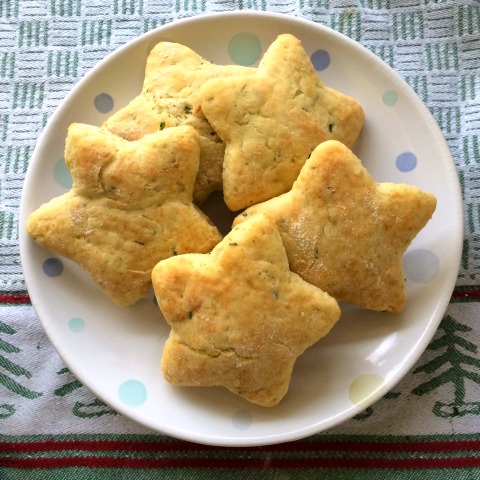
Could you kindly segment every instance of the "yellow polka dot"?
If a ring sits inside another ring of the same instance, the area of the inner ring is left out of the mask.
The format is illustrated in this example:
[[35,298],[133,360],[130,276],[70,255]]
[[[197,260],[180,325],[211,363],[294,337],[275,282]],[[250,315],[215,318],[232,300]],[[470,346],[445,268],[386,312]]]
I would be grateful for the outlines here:
[[349,391],[349,396],[351,401],[356,404],[360,406],[368,401],[371,396],[383,385],[384,381],[383,377],[379,375],[375,374],[366,374],[358,377],[351,383]]

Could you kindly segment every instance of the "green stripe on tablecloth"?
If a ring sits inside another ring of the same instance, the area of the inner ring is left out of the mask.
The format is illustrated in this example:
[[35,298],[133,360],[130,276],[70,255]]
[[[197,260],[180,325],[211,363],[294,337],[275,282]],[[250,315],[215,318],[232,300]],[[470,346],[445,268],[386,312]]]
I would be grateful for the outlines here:
[[317,479],[328,480],[456,480],[476,480],[480,478],[480,471],[475,469],[462,469],[402,470],[392,470],[380,469],[376,470],[366,469],[351,470],[341,469],[306,469],[285,471],[271,470],[252,471],[243,469],[237,470],[225,470],[209,469],[208,473],[202,469],[180,469],[176,470],[170,469],[155,470],[147,469],[131,471],[123,469],[99,469],[77,468],[38,470],[23,470],[17,469],[7,470],[0,467],[0,479],[5,480],[142,480],[164,479],[173,480],[249,480],[253,479],[272,480],[313,480]]
[[[154,433],[150,434],[72,434],[50,435],[41,434],[39,435],[9,435],[0,433],[0,442],[35,442],[88,441],[92,442],[113,441],[138,442],[162,442],[174,444],[191,445],[195,445],[200,449],[217,448],[178,440],[169,436]],[[314,435],[289,444],[302,444],[307,445],[313,442],[329,442],[333,443],[342,442],[367,442],[371,444],[395,443],[402,444],[406,442],[412,443],[417,442],[449,442],[453,443],[475,441],[480,441],[480,433],[468,434],[456,434],[453,436],[449,434],[427,435],[409,435],[408,437],[397,435],[368,435],[368,437],[362,435],[334,434],[323,433],[323,434]],[[273,444],[275,445],[260,447],[251,447],[249,448],[276,449],[274,448],[282,449],[282,446],[287,444]]]

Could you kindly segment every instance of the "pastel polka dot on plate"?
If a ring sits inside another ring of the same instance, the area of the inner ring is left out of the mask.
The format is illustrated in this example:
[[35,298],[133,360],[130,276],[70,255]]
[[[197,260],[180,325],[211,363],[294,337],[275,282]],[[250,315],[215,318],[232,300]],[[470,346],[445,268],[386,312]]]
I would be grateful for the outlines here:
[[247,410],[242,409],[235,412],[232,417],[232,422],[235,428],[242,430],[246,430],[250,428],[253,422],[253,418],[251,413]]
[[260,57],[262,49],[260,40],[256,34],[243,32],[235,35],[230,39],[228,46],[228,53],[233,62],[239,65],[246,66],[250,66],[257,62]]
[[128,406],[135,407],[142,405],[146,401],[147,395],[147,390],[144,384],[137,380],[132,379],[124,382],[120,385],[118,389],[118,393],[119,397],[123,404]]
[[386,91],[385,91],[382,97],[383,103],[388,106],[392,107],[395,106],[398,100],[398,95],[396,91],[392,90],[388,90]]
[[411,171],[415,169],[417,165],[417,158],[415,154],[407,151],[400,154],[396,157],[396,166],[400,172],[407,172]]
[[75,333],[79,333],[83,331],[85,327],[85,322],[82,318],[78,317],[73,317],[68,320],[68,326],[71,331]]
[[97,95],[94,100],[94,105],[97,110],[101,113],[107,113],[112,111],[114,106],[114,102],[112,97],[107,93],[102,93],[98,95]]
[[65,162],[64,158],[60,158],[60,159],[56,161],[53,167],[53,177],[57,184],[67,189],[71,188],[73,184],[72,176]]
[[60,276],[63,272],[63,264],[61,260],[57,258],[52,257],[45,260],[42,265],[43,272],[49,277],[56,277]]
[[312,54],[310,58],[313,65],[316,71],[322,71],[329,67],[331,60],[328,51],[322,49],[318,49]]
[[433,280],[438,275],[440,267],[440,262],[438,257],[431,250],[419,248],[407,252],[403,258],[403,267],[406,278],[419,283],[427,283]]
[[373,394],[383,385],[384,381],[383,377],[379,375],[375,374],[365,374],[357,377],[351,384],[349,390],[349,396],[351,401],[355,404],[361,406]]

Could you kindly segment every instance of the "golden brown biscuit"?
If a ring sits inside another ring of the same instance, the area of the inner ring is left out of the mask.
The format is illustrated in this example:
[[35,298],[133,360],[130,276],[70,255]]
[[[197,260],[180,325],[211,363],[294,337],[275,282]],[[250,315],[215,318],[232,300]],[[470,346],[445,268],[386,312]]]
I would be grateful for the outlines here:
[[257,214],[267,214],[276,222],[286,249],[291,269],[307,281],[324,290],[337,299],[347,301],[372,310],[397,312],[403,309],[405,302],[405,292],[402,256],[413,239],[430,219],[436,207],[436,200],[434,196],[413,186],[388,183],[375,183],[360,161],[347,147],[336,141],[328,141],[318,146],[303,168],[291,191],[280,196],[250,208],[236,218],[235,225]]
[[141,94],[107,120],[104,125],[110,131],[127,140],[137,140],[149,133],[153,133],[166,128],[182,125],[192,126],[199,133],[201,149],[199,171],[194,190],[194,200],[198,203],[203,203],[211,192],[222,189],[222,169],[225,146],[205,118],[199,107],[198,92],[199,88],[207,79],[235,74],[241,75],[254,73],[256,69],[233,65],[221,66],[212,64],[187,47],[176,43],[161,42],[152,49],[147,60],[144,83]]
[[221,385],[252,402],[264,406],[275,406],[286,394],[295,360],[307,348],[327,334],[339,317],[340,311],[337,302],[319,289],[309,284],[290,271],[281,238],[273,222],[266,217],[257,216],[233,229],[213,250],[210,255],[192,254],[179,256],[162,261],[154,268],[152,276],[155,293],[161,310],[172,329],[163,351],[162,368],[165,379],[174,384],[184,386],[210,386]]
[[203,213],[192,204],[193,185],[198,168],[199,156],[198,135],[192,127],[177,127],[146,136],[136,142],[129,142],[99,128],[82,124],[71,124],[66,141],[65,158],[74,180],[71,191],[46,203],[30,215],[27,224],[27,231],[40,245],[78,263],[116,303],[122,306],[131,305],[145,296],[151,286],[151,270],[158,261],[176,254],[191,252],[207,252],[222,239],[220,234]]
[[352,98],[324,85],[319,78],[300,41],[292,35],[285,34],[279,36],[271,45],[263,57],[256,74],[250,76],[211,79],[200,88],[201,107],[205,115],[220,137],[226,144],[223,177],[223,186],[225,202],[230,209],[235,211],[276,196],[289,190],[306,160],[316,146],[325,140],[336,139],[352,147],[365,121],[362,107]]

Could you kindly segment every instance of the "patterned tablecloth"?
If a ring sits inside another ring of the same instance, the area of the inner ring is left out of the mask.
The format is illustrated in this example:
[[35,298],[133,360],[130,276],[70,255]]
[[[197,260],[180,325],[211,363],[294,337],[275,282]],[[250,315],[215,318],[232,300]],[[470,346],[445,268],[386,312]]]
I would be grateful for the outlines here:
[[[324,478],[332,479],[419,478],[480,478],[480,256],[480,142],[480,2],[476,0],[240,0],[232,1],[212,0],[0,0],[0,439],[0,479],[175,478],[273,478],[277,479]],[[157,434],[118,414],[95,397],[69,372],[45,335],[30,302],[20,263],[18,218],[23,182],[35,144],[50,115],[76,82],[109,52],[147,31],[175,20],[204,13],[247,9],[273,11],[308,19],[338,30],[374,52],[403,77],[427,105],[444,134],[456,162],[464,199],[465,229],[460,273],[447,310],[434,338],[415,366],[393,390],[361,414],[332,430],[298,441],[273,446],[232,449],[202,446]]]

